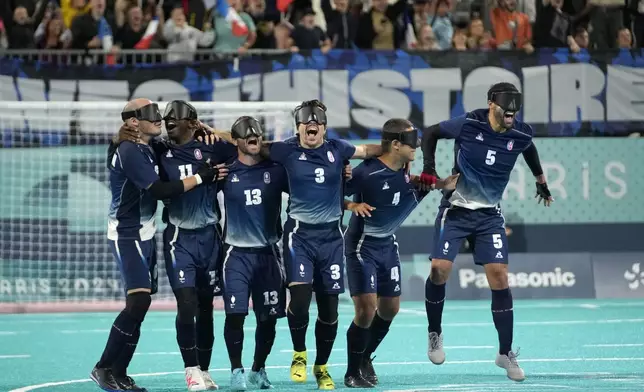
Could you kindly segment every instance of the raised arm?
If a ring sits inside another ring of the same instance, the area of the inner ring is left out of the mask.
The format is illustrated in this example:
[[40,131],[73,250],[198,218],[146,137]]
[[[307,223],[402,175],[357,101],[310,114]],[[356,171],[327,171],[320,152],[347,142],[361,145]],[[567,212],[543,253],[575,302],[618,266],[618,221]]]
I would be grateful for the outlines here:
[[420,177],[421,182],[427,185],[435,185],[438,177],[436,169],[435,155],[436,151],[437,143],[439,139],[456,139],[459,137],[463,123],[467,120],[465,115],[427,127],[423,133],[421,144],[421,149],[423,153],[423,171]]
[[382,149],[381,145],[377,144],[365,144],[356,146],[355,151],[351,159],[367,159],[375,157],[382,155]]

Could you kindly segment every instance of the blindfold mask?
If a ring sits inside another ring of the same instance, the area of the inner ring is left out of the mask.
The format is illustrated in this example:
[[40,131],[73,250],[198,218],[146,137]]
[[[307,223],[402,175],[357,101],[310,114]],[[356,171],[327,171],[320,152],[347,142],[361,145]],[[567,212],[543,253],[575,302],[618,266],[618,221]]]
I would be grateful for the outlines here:
[[231,129],[231,133],[234,139],[246,139],[252,137],[261,137],[264,133],[263,129],[258,120],[252,117],[248,116],[243,116],[238,119],[233,125]]
[[166,120],[172,119],[175,120],[198,120],[197,110],[190,104],[184,101],[180,101],[176,100],[171,102],[166,106],[165,111],[163,117]]
[[162,120],[158,105],[155,103],[151,103],[135,110],[123,112],[121,114],[122,120],[125,121],[131,118],[135,118],[140,121],[159,122]]
[[506,91],[504,92],[499,92],[491,93],[490,100],[507,112],[511,111],[513,112],[517,112],[521,109],[522,103],[522,95],[520,92],[512,91]]
[[391,132],[382,132],[382,140],[394,141],[396,140],[403,144],[408,146],[412,148],[417,148],[420,144],[419,137],[419,133],[418,129],[414,128],[414,130],[397,133]]
[[310,122],[314,122],[321,125],[327,125],[327,119],[326,114],[324,110],[317,106],[302,106],[297,108],[296,109],[294,115],[296,123],[298,125],[302,123],[306,124]]

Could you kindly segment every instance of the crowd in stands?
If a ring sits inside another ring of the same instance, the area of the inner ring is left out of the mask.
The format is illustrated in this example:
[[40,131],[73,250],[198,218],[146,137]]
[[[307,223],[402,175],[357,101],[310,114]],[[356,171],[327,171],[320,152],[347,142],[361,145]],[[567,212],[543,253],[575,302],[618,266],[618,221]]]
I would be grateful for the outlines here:
[[242,54],[251,49],[277,49],[294,51],[320,49],[324,52],[334,48],[347,49],[353,48],[383,50],[401,49],[414,50],[523,50],[529,53],[540,47],[567,48],[574,52],[584,49],[599,50],[621,48],[641,48],[644,43],[644,0],[331,0],[2,0],[0,6],[0,49],[100,49],[115,55],[125,49],[167,49],[168,61],[191,61],[198,49],[222,53],[232,52]]

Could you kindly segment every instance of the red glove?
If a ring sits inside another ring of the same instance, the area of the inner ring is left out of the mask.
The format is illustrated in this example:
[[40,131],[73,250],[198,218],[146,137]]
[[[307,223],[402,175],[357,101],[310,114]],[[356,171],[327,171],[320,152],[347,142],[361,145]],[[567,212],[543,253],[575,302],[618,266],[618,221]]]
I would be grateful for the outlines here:
[[435,185],[437,181],[437,177],[434,175],[423,172],[420,176],[420,182],[424,184],[425,185]]

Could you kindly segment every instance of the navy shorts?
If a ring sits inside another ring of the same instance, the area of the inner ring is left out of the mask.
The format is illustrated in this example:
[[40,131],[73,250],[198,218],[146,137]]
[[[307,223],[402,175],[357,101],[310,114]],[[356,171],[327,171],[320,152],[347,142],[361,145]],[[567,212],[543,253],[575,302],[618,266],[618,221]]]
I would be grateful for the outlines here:
[[335,222],[317,225],[306,224],[289,218],[285,223],[283,240],[284,246],[284,258],[288,283],[302,283],[313,284],[315,293],[340,294],[344,292],[344,269],[345,263],[343,234],[339,222]]
[[121,275],[121,279],[124,284],[126,295],[128,291],[136,289],[150,289],[152,294],[158,292],[158,272],[156,252],[156,243],[154,239],[143,241],[124,239],[120,239],[116,241],[109,240],[109,244],[110,248],[117,262]]
[[205,294],[218,294],[220,290],[220,270],[222,251],[221,239],[215,224],[204,228],[192,230],[179,228],[169,223],[164,232],[164,251],[166,270],[170,284],[173,290],[184,288],[195,288]]
[[346,239],[346,252],[348,283],[351,296],[363,294],[376,294],[380,297],[396,297],[401,295],[401,270],[398,246],[394,236],[382,238],[362,235],[364,236]]
[[481,265],[492,263],[508,263],[507,239],[505,229],[505,221],[501,212],[500,208],[488,208],[473,210],[453,206],[449,207],[440,207],[435,224],[434,246],[431,258],[453,261],[465,239],[469,241],[472,248],[475,263]]
[[286,302],[286,297],[283,266],[281,260],[280,252],[277,246],[261,248],[243,248],[226,245],[223,267],[223,291],[225,310],[226,314],[248,314],[249,304],[249,297],[253,302],[253,309],[259,321],[264,321],[270,318],[281,318],[285,316]]

